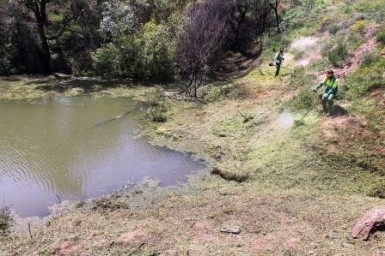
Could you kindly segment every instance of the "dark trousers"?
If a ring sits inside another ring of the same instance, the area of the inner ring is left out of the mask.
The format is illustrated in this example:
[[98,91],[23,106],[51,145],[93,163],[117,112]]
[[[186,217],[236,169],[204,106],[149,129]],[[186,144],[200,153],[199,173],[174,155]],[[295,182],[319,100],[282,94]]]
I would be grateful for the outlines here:
[[279,75],[280,67],[281,66],[280,63],[276,63],[276,69],[275,76],[278,76]]

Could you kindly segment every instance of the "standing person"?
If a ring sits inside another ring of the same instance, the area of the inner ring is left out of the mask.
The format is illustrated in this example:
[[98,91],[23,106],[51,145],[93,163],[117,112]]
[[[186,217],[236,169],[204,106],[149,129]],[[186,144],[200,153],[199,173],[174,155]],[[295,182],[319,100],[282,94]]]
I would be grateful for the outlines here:
[[314,91],[316,91],[323,86],[325,86],[326,87],[324,93],[320,94],[319,96],[322,102],[323,109],[324,113],[329,113],[327,114],[332,115],[333,111],[333,101],[338,93],[338,89],[339,83],[337,78],[332,70],[328,70],[326,73],[326,77],[324,78],[322,82],[320,82]]
[[275,58],[274,58],[276,69],[275,76],[278,76],[279,74],[280,68],[284,59],[284,57],[283,53],[284,49],[282,48],[280,48],[278,52],[275,54]]

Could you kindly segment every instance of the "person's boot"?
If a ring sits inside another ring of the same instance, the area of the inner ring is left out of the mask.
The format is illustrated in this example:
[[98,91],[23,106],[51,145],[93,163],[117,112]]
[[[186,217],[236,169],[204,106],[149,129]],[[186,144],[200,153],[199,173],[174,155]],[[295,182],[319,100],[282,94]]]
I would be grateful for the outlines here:
[[276,65],[276,69],[275,76],[278,76],[279,74],[280,69],[280,65]]
[[327,104],[325,100],[322,100],[322,104],[323,110],[324,113],[328,113],[328,109]]
[[328,101],[327,105],[329,106],[327,106],[328,112],[328,116],[332,116],[333,114],[333,102]]

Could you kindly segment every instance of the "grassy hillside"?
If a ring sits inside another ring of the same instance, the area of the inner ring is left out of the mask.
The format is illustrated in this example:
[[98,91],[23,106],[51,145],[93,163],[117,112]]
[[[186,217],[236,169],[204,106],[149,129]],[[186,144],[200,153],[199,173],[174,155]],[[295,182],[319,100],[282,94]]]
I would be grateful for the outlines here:
[[[356,221],[369,209],[382,204],[385,196],[385,68],[385,1],[316,1],[314,8],[288,6],[283,18],[288,27],[282,34],[264,38],[263,53],[256,66],[247,74],[230,80],[208,84],[200,93],[202,97],[197,101],[186,99],[170,89],[147,90],[147,100],[160,99],[163,113],[168,121],[154,124],[145,132],[155,144],[191,152],[210,161],[212,174],[192,176],[189,184],[176,188],[158,188],[150,183],[139,186],[135,190],[117,193],[109,197],[86,203],[78,203],[75,207],[52,216],[43,226],[32,222],[31,236],[27,228],[1,237],[0,254],[9,255],[47,255],[51,254],[64,255],[377,255],[384,250],[385,233],[375,232],[368,241],[351,239],[351,231]],[[322,114],[317,97],[311,90],[323,78],[325,70],[330,68],[335,71],[341,83],[340,96],[336,103],[340,114],[329,117]],[[274,77],[275,68],[268,65],[272,60],[273,48],[285,47],[286,57],[279,77]],[[221,233],[221,228],[227,225],[237,225],[242,231],[238,234]],[[137,92],[130,90],[128,94],[146,95],[146,87]]]

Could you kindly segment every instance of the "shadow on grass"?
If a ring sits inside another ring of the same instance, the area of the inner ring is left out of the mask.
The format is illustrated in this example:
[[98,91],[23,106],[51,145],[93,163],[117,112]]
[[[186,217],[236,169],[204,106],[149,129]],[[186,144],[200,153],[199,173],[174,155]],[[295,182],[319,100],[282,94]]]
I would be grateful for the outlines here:
[[262,44],[259,42],[255,42],[249,46],[247,50],[235,52],[230,51],[220,57],[220,61],[213,66],[211,72],[210,76],[216,80],[224,81],[223,80],[242,78],[251,72],[253,68],[257,65],[257,61],[262,52]]
[[348,114],[348,111],[346,109],[339,105],[335,104],[333,107],[332,116],[342,116]]

